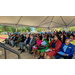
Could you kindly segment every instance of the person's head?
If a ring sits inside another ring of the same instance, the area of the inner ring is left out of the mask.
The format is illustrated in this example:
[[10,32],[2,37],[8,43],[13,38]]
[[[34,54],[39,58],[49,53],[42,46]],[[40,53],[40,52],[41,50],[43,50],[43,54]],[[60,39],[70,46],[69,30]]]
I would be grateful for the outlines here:
[[47,40],[47,36],[45,36],[44,39]]
[[60,36],[62,34],[59,33],[58,35]]
[[71,40],[67,39],[65,41],[65,45],[69,45],[70,41]]
[[32,34],[31,33],[30,38],[33,38],[35,36]]
[[20,32],[18,35],[20,36]]
[[54,35],[54,41],[57,41],[58,39],[57,35]]
[[22,35],[23,37],[23,34]]
[[73,36],[71,35],[70,34],[70,39],[73,40]]
[[45,34],[46,36],[48,35],[46,34]]
[[40,39],[39,35],[36,39],[36,40],[40,40]]
[[62,34],[66,36],[68,35],[66,34]]
[[63,39],[63,35],[59,36],[62,38],[60,39]]
[[16,36],[15,33],[14,36]]
[[17,36],[20,38],[20,35]]
[[26,37],[27,38],[30,36],[27,34]]
[[42,34],[39,35],[42,36]]

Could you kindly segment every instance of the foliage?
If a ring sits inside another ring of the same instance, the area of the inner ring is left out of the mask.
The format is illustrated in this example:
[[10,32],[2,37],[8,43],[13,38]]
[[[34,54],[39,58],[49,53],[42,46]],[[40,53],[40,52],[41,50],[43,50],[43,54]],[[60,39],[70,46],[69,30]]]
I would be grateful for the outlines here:
[[35,28],[35,31],[40,32],[42,31],[42,28]]
[[[14,27],[8,26],[0,25],[0,33],[3,32],[7,32],[14,33],[16,30]],[[18,31],[18,32],[22,33],[23,32],[30,32],[31,30],[31,28],[29,27],[21,27],[17,29]],[[42,31],[42,28],[35,28],[35,31],[40,32]],[[68,30],[73,31],[75,31],[75,27],[72,27],[68,28]],[[60,31],[64,30],[64,28],[59,28]],[[58,30],[58,29],[57,28],[57,30]]]
[[70,27],[69,30],[71,31],[75,31],[75,27]]
[[31,28],[29,27],[20,27],[22,28],[18,28],[18,32],[30,32],[31,30]]
[[[10,26],[0,25],[0,33],[3,32],[7,32],[14,33],[16,30],[16,28]],[[22,27],[17,29],[19,33],[20,32],[30,32],[31,30],[31,28],[29,27]]]

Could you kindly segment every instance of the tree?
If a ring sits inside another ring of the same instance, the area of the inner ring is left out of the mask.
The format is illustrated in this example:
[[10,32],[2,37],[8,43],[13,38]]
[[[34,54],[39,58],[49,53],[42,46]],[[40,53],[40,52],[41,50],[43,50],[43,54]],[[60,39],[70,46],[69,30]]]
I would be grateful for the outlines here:
[[35,28],[35,31],[40,32],[42,31],[42,28]]
[[18,32],[22,32],[20,33],[25,32],[30,32],[31,30],[31,28],[29,27],[20,27],[22,28],[18,28]]
[[71,31],[75,31],[75,27],[70,27],[69,30]]
[[6,31],[7,26],[3,25],[4,31],[5,33]]

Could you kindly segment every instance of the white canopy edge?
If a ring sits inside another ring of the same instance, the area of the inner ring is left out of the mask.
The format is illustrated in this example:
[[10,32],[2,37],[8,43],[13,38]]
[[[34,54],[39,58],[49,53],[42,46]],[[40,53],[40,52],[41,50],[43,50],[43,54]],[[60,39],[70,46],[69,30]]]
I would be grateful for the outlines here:
[[0,16],[0,25],[4,25],[11,26],[16,28],[21,27],[28,27],[41,28],[49,28],[47,29],[54,28],[66,28],[70,27],[75,26],[75,16]]

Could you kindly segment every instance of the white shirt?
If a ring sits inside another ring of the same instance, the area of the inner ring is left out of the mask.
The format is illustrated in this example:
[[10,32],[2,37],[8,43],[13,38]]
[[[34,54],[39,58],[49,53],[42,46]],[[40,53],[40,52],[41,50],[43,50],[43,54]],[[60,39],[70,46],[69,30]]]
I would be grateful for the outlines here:
[[26,38],[26,40],[24,42],[25,44],[28,38]]
[[32,39],[34,38],[31,39],[29,44],[31,45]]

